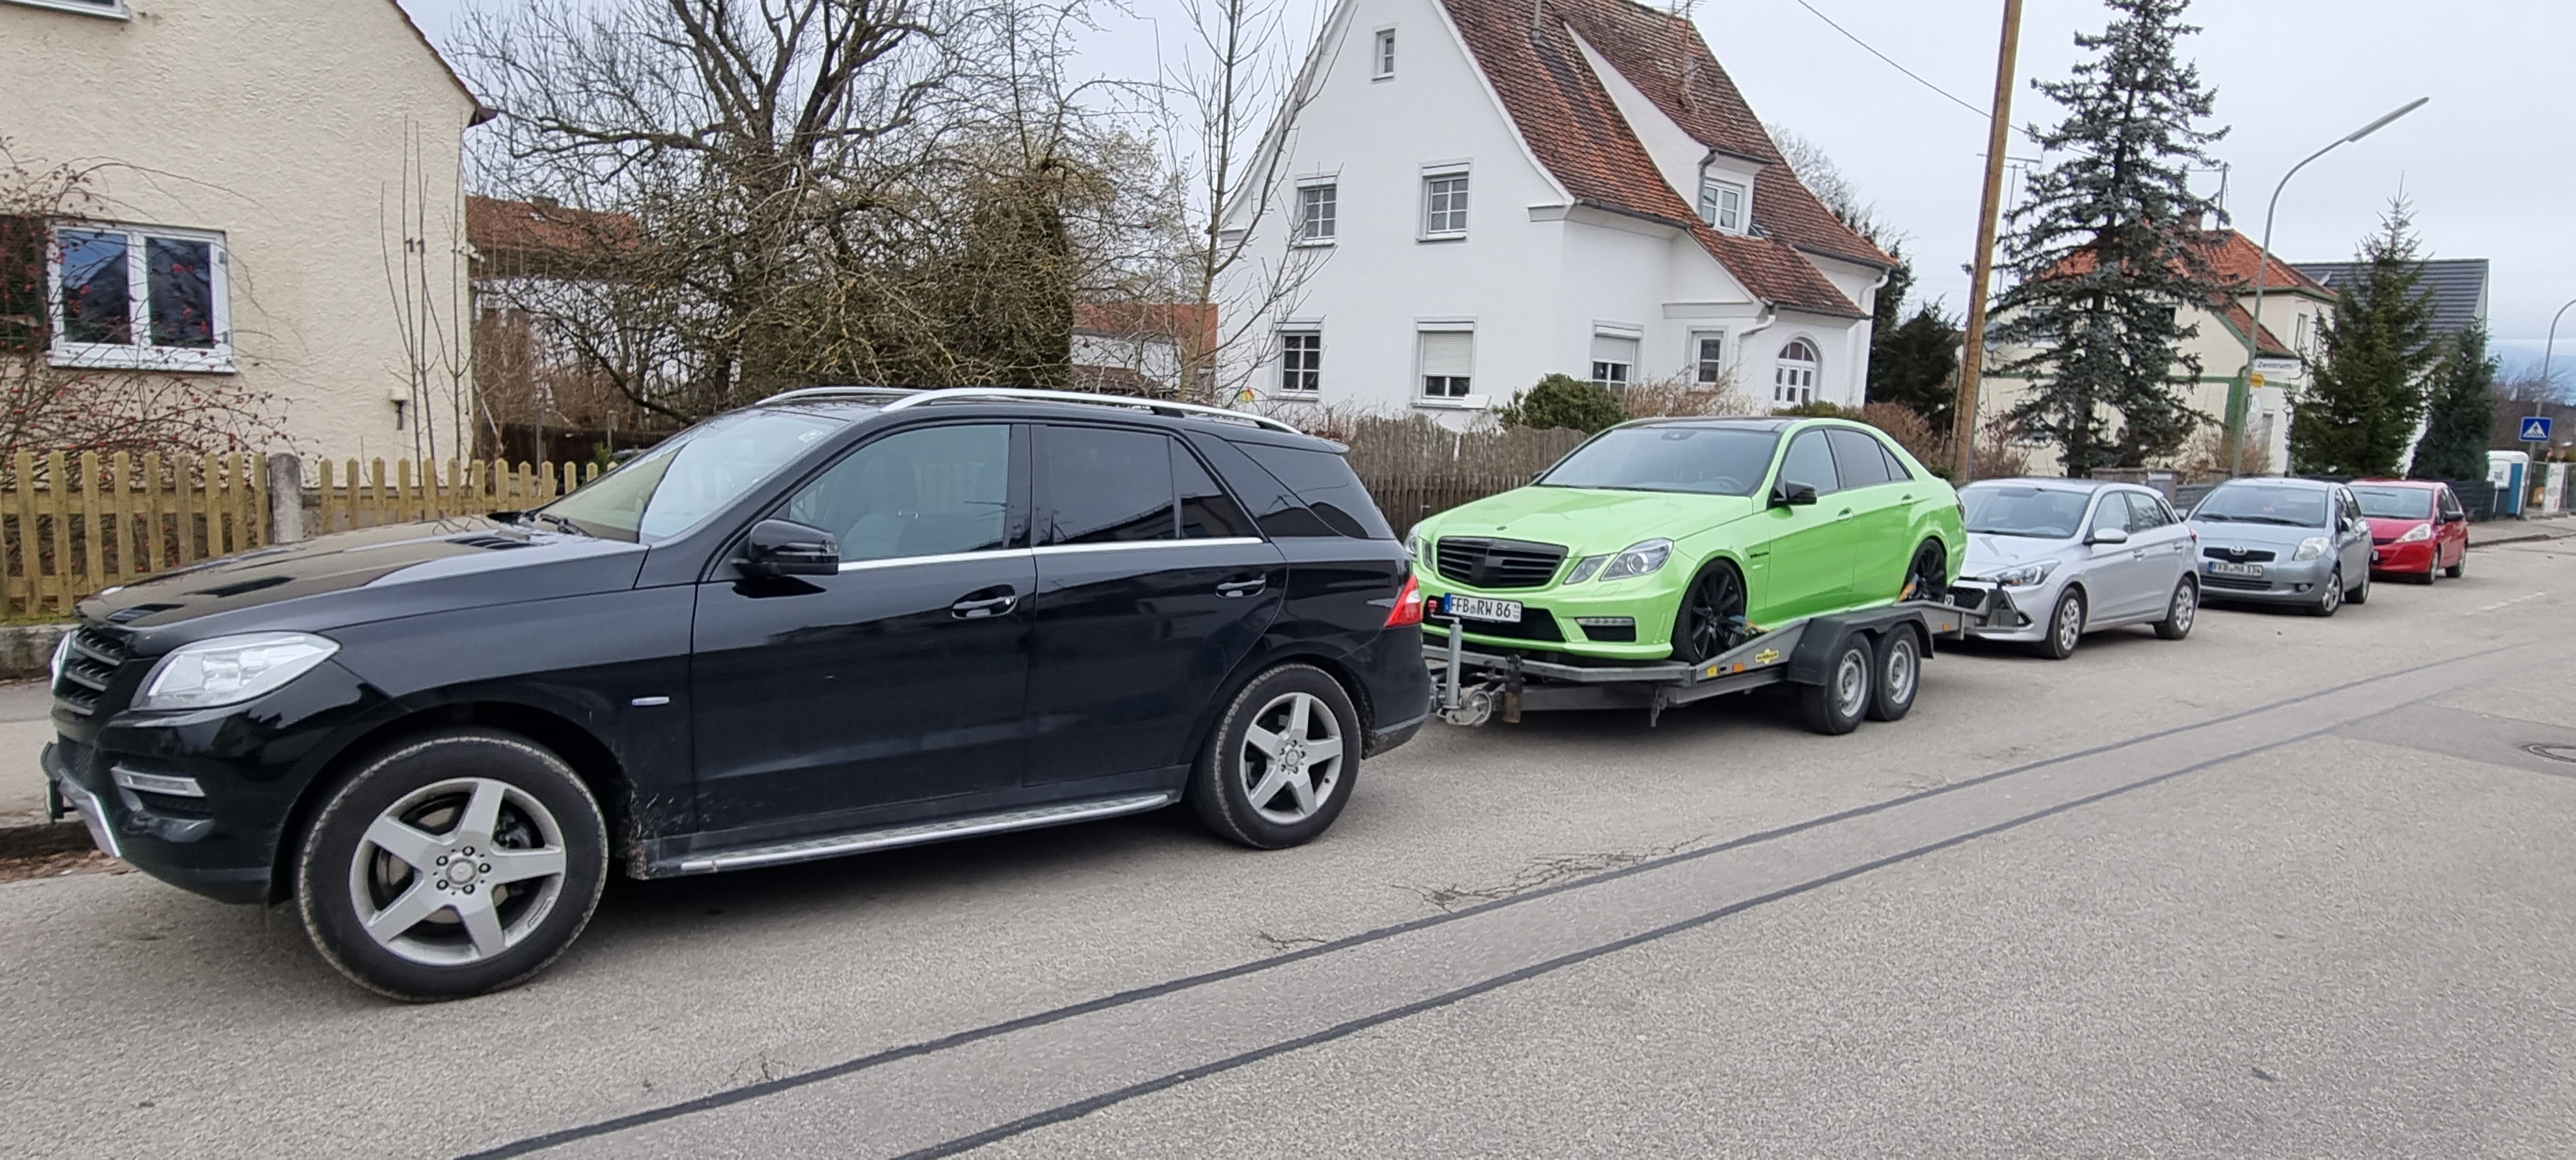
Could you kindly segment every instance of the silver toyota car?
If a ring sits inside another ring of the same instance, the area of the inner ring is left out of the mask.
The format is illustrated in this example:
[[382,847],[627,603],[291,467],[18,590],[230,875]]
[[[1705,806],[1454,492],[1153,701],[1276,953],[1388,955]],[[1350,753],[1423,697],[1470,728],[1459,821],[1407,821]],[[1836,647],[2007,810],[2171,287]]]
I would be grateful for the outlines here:
[[1969,542],[1959,582],[1953,586],[1953,602],[1985,614],[1972,634],[1980,638],[2031,643],[2039,654],[2061,659],[2073,653],[2085,632],[2127,624],[2151,624],[2159,637],[2179,641],[2191,631],[2200,595],[2193,566],[2195,536],[2159,493],[2141,486],[2081,479],[2003,479],[1976,482],[1959,490]]
[[2370,526],[2358,499],[2342,484],[2304,479],[2266,477],[2231,480],[2211,490],[2195,507],[2189,520],[2202,541],[2201,581],[2210,598],[2298,605],[2314,615],[2331,617],[2344,603],[2363,604],[2369,597],[2371,542]]

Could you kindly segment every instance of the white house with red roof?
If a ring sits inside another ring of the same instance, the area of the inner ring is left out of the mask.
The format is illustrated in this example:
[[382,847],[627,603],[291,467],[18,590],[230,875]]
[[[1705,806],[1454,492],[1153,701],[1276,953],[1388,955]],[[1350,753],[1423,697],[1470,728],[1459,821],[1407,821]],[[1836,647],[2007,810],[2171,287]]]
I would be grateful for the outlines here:
[[1617,384],[1675,377],[1732,385],[1761,408],[1811,400],[1859,404],[1866,381],[1871,311],[1892,259],[1833,217],[1802,184],[1687,18],[1620,0],[1341,0],[1331,13],[1254,170],[1267,176],[1225,209],[1223,238],[1245,247],[1227,300],[1263,310],[1263,342],[1239,343],[1253,393],[1264,400],[1422,413],[1460,427],[1552,372]]
[[[2171,375],[2185,403],[2208,418],[2210,431],[2223,421],[2228,393],[2237,378],[2251,371],[2246,422],[2248,454],[2271,473],[2281,473],[2288,464],[2289,394],[2306,384],[2308,360],[2318,357],[2321,330],[2331,320],[2339,296],[2325,284],[2275,255],[2266,255],[2256,242],[2231,228],[2200,232],[2191,243],[2219,289],[2205,302],[2183,307],[2183,320],[2197,332],[2181,342]],[[2017,377],[1993,376],[1985,381],[1978,413],[1987,420],[2006,413],[2031,393],[2032,383]],[[2249,368],[2246,337],[2252,318],[2257,261],[2268,263],[2263,272],[2262,325],[2254,330],[2256,351]],[[1988,366],[2006,365],[2031,353],[2027,347],[2001,346],[1988,356]],[[2032,469],[2045,474],[2061,469],[2052,451],[2040,446]],[[2190,459],[2189,448],[2176,461]]]

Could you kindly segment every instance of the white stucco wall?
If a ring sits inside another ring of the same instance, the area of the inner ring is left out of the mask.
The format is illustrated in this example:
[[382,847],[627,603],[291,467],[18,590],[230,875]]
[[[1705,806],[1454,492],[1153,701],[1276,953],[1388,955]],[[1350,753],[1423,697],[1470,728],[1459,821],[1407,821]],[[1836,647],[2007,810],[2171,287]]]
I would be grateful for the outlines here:
[[[396,219],[409,155],[414,201],[426,200],[428,280],[444,317],[463,306],[460,139],[476,107],[388,0],[129,0],[130,19],[114,19],[0,1],[0,128],[21,163],[99,165],[93,185],[107,203],[95,215],[129,224],[220,231],[227,241],[231,327],[239,385],[273,396],[292,449],[311,455],[387,457],[414,454],[414,422],[397,431],[389,395],[403,390],[410,364],[385,265],[402,251]],[[435,400],[440,456],[455,455],[447,399]],[[470,326],[454,319],[455,358],[463,359]]]
[[[1793,329],[1808,334],[1825,355],[1818,396],[1857,403],[1865,364],[1866,324],[1843,319],[1797,317],[1795,327],[1776,320],[1749,345],[1742,338],[1769,318],[1755,299],[1683,230],[1568,203],[1565,193],[1532,159],[1434,0],[1344,0],[1328,21],[1314,57],[1310,97],[1287,136],[1279,186],[1259,220],[1240,206],[1228,225],[1250,229],[1250,254],[1286,255],[1300,181],[1331,177],[1338,189],[1334,244],[1301,251],[1315,259],[1292,304],[1275,312],[1282,323],[1317,329],[1323,337],[1320,403],[1338,408],[1428,415],[1455,427],[1482,421],[1485,411],[1552,372],[1587,376],[1595,332],[1633,332],[1639,339],[1638,379],[1678,375],[1690,368],[1693,334],[1718,333],[1746,397],[1768,404],[1773,356]],[[1416,355],[1420,327],[1471,324],[1475,332],[1474,407],[1443,406],[1420,399]],[[1424,167],[1462,159],[1471,165],[1470,227],[1464,240],[1420,240]],[[1279,381],[1275,348],[1245,345],[1226,353],[1264,361],[1248,378],[1258,397],[1271,399]],[[1393,79],[1374,78],[1370,51],[1377,31],[1396,29],[1399,62]],[[1254,281],[1278,259],[1243,263],[1225,299],[1235,305],[1262,298]],[[1657,113],[1644,131],[1676,158],[1687,149],[1693,187],[1700,146],[1664,139],[1680,132]]]

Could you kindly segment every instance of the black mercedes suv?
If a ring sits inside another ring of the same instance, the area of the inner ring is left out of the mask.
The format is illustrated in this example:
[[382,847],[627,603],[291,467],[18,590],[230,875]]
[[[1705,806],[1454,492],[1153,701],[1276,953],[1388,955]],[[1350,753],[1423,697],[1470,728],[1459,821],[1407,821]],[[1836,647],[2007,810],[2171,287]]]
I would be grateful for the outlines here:
[[1319,836],[1354,794],[1361,760],[1411,738],[1429,709],[1416,596],[1404,550],[1333,444],[1235,411],[1040,391],[821,388],[791,392],[688,428],[561,500],[531,511],[373,528],[258,550],[165,574],[87,599],[54,662],[56,744],[44,756],[60,809],[77,811],[103,849],[167,881],[227,902],[296,902],[315,946],[360,985],[406,1001],[471,995],[524,981],[562,953],[586,924],[612,865],[637,878],[713,872],[1129,814],[1185,802],[1217,834],[1252,847],[1287,847]]

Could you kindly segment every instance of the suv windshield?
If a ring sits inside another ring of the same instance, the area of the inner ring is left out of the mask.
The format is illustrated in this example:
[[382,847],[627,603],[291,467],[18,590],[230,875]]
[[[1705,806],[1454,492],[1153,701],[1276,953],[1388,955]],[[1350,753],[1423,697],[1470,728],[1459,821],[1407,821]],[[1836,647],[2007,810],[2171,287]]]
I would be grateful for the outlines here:
[[2071,538],[2078,533],[2089,497],[2083,492],[2014,485],[1980,485],[1962,489],[1959,495],[1964,508],[1965,530],[1971,533],[2058,539]]
[[1579,447],[1537,481],[1540,486],[1739,495],[1751,494],[1766,478],[1778,436],[1773,432],[1744,428],[1689,426],[1649,426],[1614,429]]
[[2417,488],[2381,487],[2377,488],[2356,486],[2351,489],[2360,502],[2364,515],[2368,517],[2423,520],[2433,518],[2433,494],[2430,490]]
[[2274,485],[2230,483],[2213,490],[2192,514],[2193,519],[2316,527],[2324,526],[2327,521],[2327,493],[2321,490]]
[[737,499],[822,438],[847,425],[841,418],[793,411],[749,411],[714,418],[671,437],[649,451],[535,513],[539,517],[602,538],[649,542],[677,535]]

